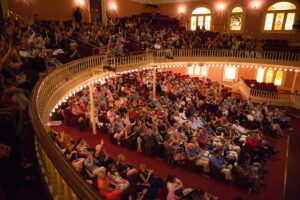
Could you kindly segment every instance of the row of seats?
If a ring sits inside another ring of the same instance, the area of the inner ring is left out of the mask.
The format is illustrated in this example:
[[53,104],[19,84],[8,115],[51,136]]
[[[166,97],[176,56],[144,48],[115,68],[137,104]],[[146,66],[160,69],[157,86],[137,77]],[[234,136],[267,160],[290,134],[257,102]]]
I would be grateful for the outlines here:
[[277,88],[278,87],[273,84],[275,83],[263,83],[265,82],[261,83],[256,81],[257,80],[251,80],[247,79],[243,81],[247,84],[247,85],[253,89],[266,91],[277,92],[278,92]]

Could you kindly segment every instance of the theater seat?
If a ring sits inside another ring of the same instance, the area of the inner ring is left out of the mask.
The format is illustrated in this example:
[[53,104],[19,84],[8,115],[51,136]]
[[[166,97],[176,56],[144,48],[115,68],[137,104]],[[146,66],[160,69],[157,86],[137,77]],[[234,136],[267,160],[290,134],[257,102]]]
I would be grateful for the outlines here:
[[71,110],[70,109],[66,109],[62,111],[62,116],[63,114],[64,121],[66,125],[71,126],[77,123],[78,122],[78,118],[72,114]]

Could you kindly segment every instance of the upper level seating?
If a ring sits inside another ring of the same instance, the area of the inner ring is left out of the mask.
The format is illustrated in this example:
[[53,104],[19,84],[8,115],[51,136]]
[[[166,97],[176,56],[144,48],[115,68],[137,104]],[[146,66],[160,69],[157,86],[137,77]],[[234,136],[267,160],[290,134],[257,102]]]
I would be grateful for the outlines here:
[[266,83],[262,82],[262,83],[255,81],[257,80],[251,80],[247,79],[243,81],[250,87],[250,88],[258,90],[261,90],[273,92],[278,92],[277,88],[278,87],[273,84],[275,83]]
[[170,18],[170,17],[166,15],[162,15],[159,13],[153,15],[150,13],[142,13],[139,15],[133,15],[129,17],[125,17],[119,18],[118,19],[122,25],[125,25],[126,21],[131,20],[129,21],[133,20],[137,21],[140,23],[149,23],[149,21],[151,21],[151,25],[158,27],[161,26],[175,26],[173,27],[179,26],[179,21],[175,18]]
[[[184,80],[189,79],[189,77],[185,75],[174,74],[175,77],[179,80]],[[11,44],[10,42],[6,41],[6,44],[3,46],[5,46],[5,50],[6,50],[8,46],[9,48],[9,43]],[[78,118],[75,118],[71,120],[72,124],[73,122],[77,123]],[[77,69],[82,69],[78,67],[76,70],[72,70],[75,71],[78,73],[80,73],[80,70]],[[28,103],[28,99],[27,101],[25,97],[25,103]],[[72,73],[73,73],[71,69],[69,72],[73,75]],[[57,77],[57,79],[59,79],[62,77]],[[207,32],[203,32],[205,34],[207,34]],[[55,83],[57,82],[55,82],[56,80],[52,81]],[[7,81],[7,83],[10,83],[10,81]],[[50,93],[51,96],[54,93]],[[41,70],[41,71],[42,72],[44,69]],[[71,113],[67,113],[65,114],[69,114]],[[70,60],[65,61],[67,62]],[[27,30],[26,27],[25,30]],[[182,33],[185,34],[185,32]],[[36,46],[33,47],[36,48]],[[91,63],[90,61],[89,65]],[[169,73],[168,71],[167,75]],[[14,124],[13,127],[15,126]],[[202,34],[202,32],[200,33]],[[7,39],[6,37],[5,39]],[[38,39],[37,37],[36,39]],[[188,48],[187,46],[186,48]],[[172,74],[171,72],[170,74]],[[62,75],[64,75],[63,73]],[[160,80],[159,78],[158,80]],[[43,103],[45,103],[44,101]],[[39,108],[41,108],[40,106]],[[13,121],[15,121],[14,119]],[[43,47],[44,49],[44,46]],[[64,80],[65,82],[65,79]]]
[[280,40],[276,39],[272,40],[270,39],[266,39],[264,43],[264,48],[263,48],[264,50],[279,51],[285,51],[289,50],[289,45],[287,40]]

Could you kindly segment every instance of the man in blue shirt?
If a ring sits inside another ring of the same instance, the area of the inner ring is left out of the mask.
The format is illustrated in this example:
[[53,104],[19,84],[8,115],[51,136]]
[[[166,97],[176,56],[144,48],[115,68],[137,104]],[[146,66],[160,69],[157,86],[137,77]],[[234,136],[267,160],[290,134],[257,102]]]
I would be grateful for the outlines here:
[[186,148],[186,152],[188,160],[194,160],[196,166],[200,166],[203,167],[203,171],[206,173],[209,173],[209,159],[201,154],[201,152],[197,152],[193,143],[189,143],[187,144],[185,143]]
[[214,154],[210,157],[210,161],[213,166],[219,169],[221,173],[225,174],[225,175],[227,181],[231,181],[232,180],[231,171],[231,167],[226,165],[224,157],[222,155],[222,151],[220,150],[216,150]]

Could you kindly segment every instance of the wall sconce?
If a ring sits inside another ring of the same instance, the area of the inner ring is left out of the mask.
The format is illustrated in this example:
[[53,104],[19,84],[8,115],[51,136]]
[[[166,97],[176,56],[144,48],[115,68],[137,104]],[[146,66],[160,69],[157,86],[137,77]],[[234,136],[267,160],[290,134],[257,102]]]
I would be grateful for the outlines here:
[[109,5],[109,9],[113,11],[116,11],[117,9],[117,4],[114,2],[110,2]]
[[184,6],[180,6],[178,9],[178,14],[184,14],[185,12],[185,7]]
[[80,8],[81,7],[85,4],[85,1],[83,0],[77,0],[77,4]]
[[225,11],[226,5],[223,3],[217,3],[216,5],[216,9],[220,16],[222,17]]
[[183,25],[183,21],[185,23],[187,19],[186,15],[185,14],[186,10],[185,6],[181,6],[183,5],[179,6],[177,11],[178,15],[177,13],[177,17],[179,20],[181,25]]
[[251,3],[251,8],[254,14],[257,14],[259,9],[261,5],[261,2],[257,1],[255,1]]
[[223,12],[225,9],[225,4],[223,3],[218,3],[216,6],[216,7],[219,12]]

